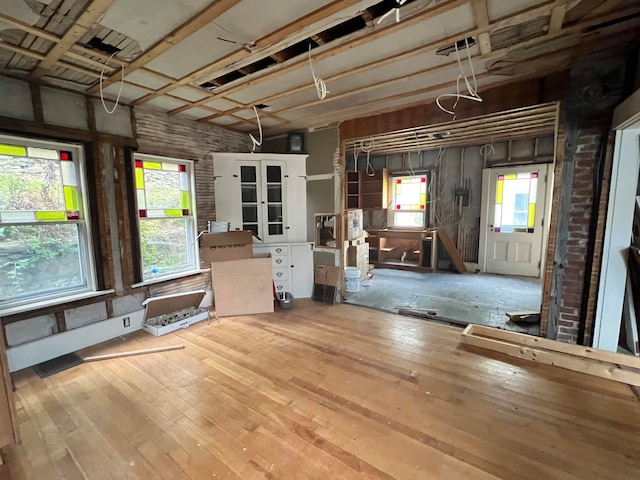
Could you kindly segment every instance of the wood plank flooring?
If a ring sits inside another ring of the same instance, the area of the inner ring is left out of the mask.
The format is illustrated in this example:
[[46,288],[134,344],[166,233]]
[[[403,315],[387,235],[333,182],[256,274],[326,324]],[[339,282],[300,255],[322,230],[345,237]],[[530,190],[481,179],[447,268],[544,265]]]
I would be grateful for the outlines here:
[[142,331],[86,350],[84,356],[184,343],[186,349],[87,363],[43,380],[28,369],[14,374],[22,445],[2,449],[14,480],[93,479],[366,479],[632,479],[640,473],[640,402],[627,385],[458,345],[460,329],[349,305],[330,306],[297,300],[293,308],[272,314],[226,318],[156,338]]

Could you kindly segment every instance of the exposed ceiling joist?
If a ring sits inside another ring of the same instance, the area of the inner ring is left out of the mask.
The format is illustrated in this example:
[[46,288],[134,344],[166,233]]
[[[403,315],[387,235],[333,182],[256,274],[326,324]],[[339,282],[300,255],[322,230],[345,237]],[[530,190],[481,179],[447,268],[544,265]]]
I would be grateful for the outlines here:
[[[476,28],[480,30],[488,30],[489,24],[489,20],[487,0],[472,0],[472,6]],[[483,55],[491,53],[492,49],[490,36],[488,31],[484,31],[478,34],[478,39],[480,50]]]
[[31,79],[38,79],[47,74],[49,71],[64,54],[71,49],[80,38],[100,19],[115,0],[94,0],[79,17],[68,31],[63,36],[58,43],[54,45],[44,58],[30,75]]
[[548,33],[553,34],[559,32],[562,28],[567,10],[567,5],[562,5],[556,7],[551,10],[551,15],[549,25],[549,29]]

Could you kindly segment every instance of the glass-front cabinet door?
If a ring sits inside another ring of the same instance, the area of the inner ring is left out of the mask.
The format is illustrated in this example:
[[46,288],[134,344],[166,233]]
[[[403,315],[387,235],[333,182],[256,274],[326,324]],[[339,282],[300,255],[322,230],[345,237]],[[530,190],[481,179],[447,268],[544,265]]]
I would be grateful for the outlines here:
[[266,162],[262,161],[262,173],[264,190],[263,197],[263,233],[265,241],[270,242],[286,241],[288,228],[286,216],[286,184],[285,162]]
[[251,164],[240,164],[240,171],[241,204],[242,210],[242,230],[247,230],[252,231],[254,235],[261,236],[260,227],[260,209],[261,211],[259,178],[260,174],[259,163],[255,162]]

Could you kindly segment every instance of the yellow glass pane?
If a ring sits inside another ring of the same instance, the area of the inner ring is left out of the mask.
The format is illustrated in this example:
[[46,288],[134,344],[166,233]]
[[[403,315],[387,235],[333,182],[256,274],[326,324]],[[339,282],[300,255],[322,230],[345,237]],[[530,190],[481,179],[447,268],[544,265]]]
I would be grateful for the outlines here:
[[65,208],[69,211],[74,211],[79,210],[79,205],[78,192],[76,187],[70,186],[65,186],[64,189],[65,204]]
[[536,204],[529,204],[528,223],[527,227],[530,228],[534,228],[535,224]]
[[136,188],[139,189],[144,189],[144,170],[140,168],[136,168],[135,171]]
[[190,199],[189,192],[187,191],[181,191],[181,205],[183,209],[190,209]]
[[67,220],[66,212],[62,211],[40,211],[35,213],[36,221],[62,221]]
[[426,193],[422,193],[420,197],[420,204],[422,205],[426,205]]
[[158,162],[143,161],[143,168],[146,169],[157,170],[161,170],[162,168],[162,163]]
[[506,174],[508,175],[504,175],[504,179],[507,180],[516,180],[517,178],[517,174]]
[[0,155],[17,156],[27,156],[26,147],[12,145],[0,144]]
[[502,180],[497,180],[496,185],[496,198],[495,203],[500,206],[503,202],[503,197],[504,181]]
[[182,210],[180,209],[169,209],[165,210],[165,215],[171,217],[178,217],[182,216]]

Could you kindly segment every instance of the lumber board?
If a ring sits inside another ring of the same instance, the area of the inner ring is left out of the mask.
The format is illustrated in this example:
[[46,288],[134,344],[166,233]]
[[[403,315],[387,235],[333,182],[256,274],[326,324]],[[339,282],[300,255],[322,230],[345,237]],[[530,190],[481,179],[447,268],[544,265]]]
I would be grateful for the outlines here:
[[524,335],[470,324],[461,334],[461,343],[506,354],[518,358],[562,368],[640,387],[640,372],[626,369],[621,367],[639,368],[640,361],[637,357],[601,351],[575,345],[566,344],[536,337],[528,337]]
[[445,228],[437,228],[436,230],[440,239],[451,259],[458,273],[464,273],[467,271],[464,262],[459,253],[456,247]]
[[110,354],[91,356],[84,358],[83,361],[86,362],[98,361],[102,360],[119,358],[132,356],[148,354],[181,349],[185,348],[184,344],[177,345],[172,345],[139,350],[131,351],[119,352]]
[[579,345],[571,344],[534,336],[472,324],[463,333],[463,335],[470,335],[479,336],[497,339],[521,345],[582,357],[597,361],[611,363],[636,369],[640,369],[640,358]]

